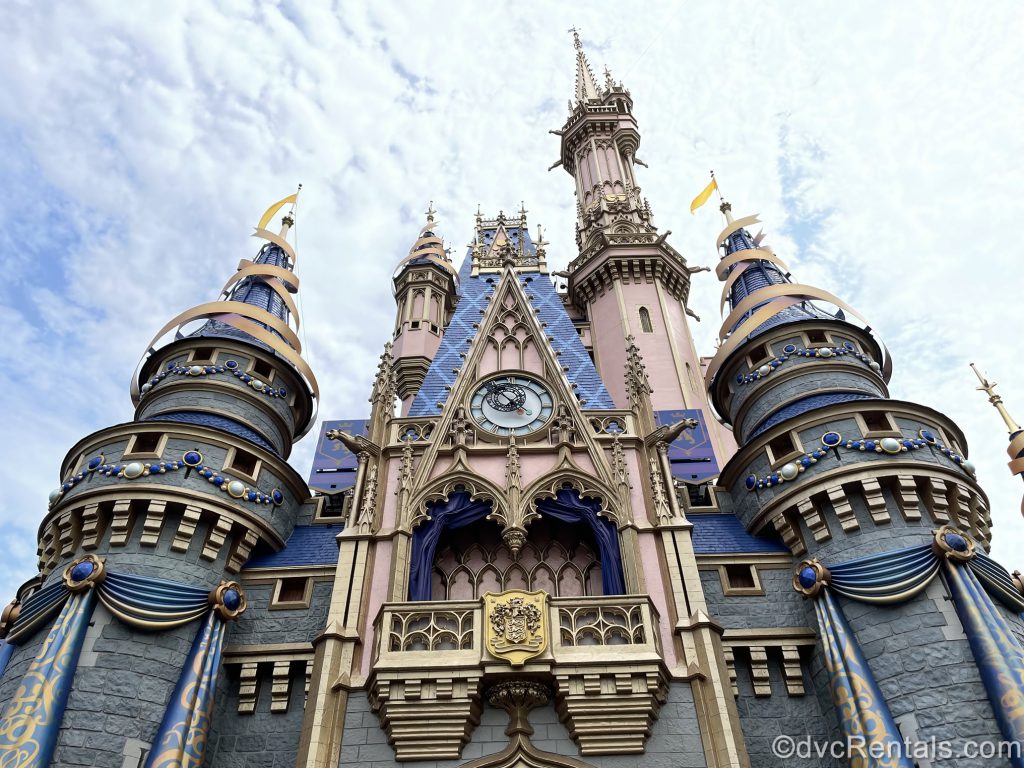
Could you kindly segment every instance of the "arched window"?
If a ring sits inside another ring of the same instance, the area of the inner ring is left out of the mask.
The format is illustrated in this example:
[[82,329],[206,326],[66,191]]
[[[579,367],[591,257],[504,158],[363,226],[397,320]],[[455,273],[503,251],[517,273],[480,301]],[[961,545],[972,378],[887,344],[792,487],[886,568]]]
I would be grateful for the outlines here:
[[645,307],[639,307],[639,315],[641,328],[644,333],[652,333],[654,330],[649,310]]

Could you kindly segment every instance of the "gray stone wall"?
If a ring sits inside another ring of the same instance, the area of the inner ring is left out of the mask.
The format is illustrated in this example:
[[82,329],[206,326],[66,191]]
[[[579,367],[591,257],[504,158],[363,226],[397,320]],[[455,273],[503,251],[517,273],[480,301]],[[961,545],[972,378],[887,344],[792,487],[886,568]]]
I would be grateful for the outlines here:
[[295,609],[269,609],[273,591],[273,585],[246,585],[248,605],[246,612],[229,627],[227,642],[233,645],[266,644],[312,642],[326,627],[331,593],[333,585],[329,580],[314,581],[310,607]]
[[205,765],[211,768],[294,768],[301,734],[304,709],[304,675],[300,670],[301,665],[293,664],[288,708],[286,712],[270,712],[270,669],[262,669],[256,710],[251,714],[238,714],[238,667],[222,668],[216,695],[216,712]]
[[736,672],[738,690],[737,707],[752,768],[845,768],[847,761],[830,758],[800,757],[807,752],[796,752],[788,757],[784,745],[775,743],[778,737],[788,737],[797,741],[808,740],[812,743],[824,743],[833,738],[833,726],[829,721],[834,721],[830,699],[827,703],[828,709],[823,712],[819,698],[815,696],[810,675],[804,666],[804,682],[807,693],[803,696],[791,696],[787,693],[777,654],[769,654],[768,667],[772,692],[771,697],[755,697],[751,680],[749,658],[737,657]]
[[809,627],[802,597],[792,588],[792,569],[758,568],[758,574],[765,592],[765,596],[724,595],[721,579],[717,570],[701,570],[700,575],[703,589],[711,615],[724,628],[747,629],[756,628]]
[[[690,683],[672,683],[668,698],[653,726],[644,754],[615,756],[582,756],[558,717],[552,704],[532,711],[528,719],[535,732],[531,740],[537,749],[557,754],[573,756],[599,768],[703,768],[706,764]],[[509,743],[505,731],[509,717],[504,711],[485,704],[480,723],[473,732],[471,740],[464,748],[461,759],[435,762],[398,763],[375,714],[370,710],[366,693],[355,690],[349,697],[340,766],[358,765],[362,768],[399,768],[410,765],[419,768],[455,768],[469,760],[499,752]]]

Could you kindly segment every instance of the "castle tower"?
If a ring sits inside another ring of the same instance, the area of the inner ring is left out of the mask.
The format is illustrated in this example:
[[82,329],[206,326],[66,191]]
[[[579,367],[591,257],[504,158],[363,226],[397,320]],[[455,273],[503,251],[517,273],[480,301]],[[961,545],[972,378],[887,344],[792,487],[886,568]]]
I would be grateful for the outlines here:
[[[1024,429],[1015,421],[1006,408],[1000,395],[995,392],[996,383],[988,381],[972,362],[971,366],[978,378],[980,383],[979,390],[985,392],[988,396],[989,401],[996,409],[1000,415],[1009,433],[1009,445],[1006,451],[1010,457],[1009,468],[1012,474],[1020,474],[1024,479]],[[1024,514],[1024,500],[1022,500],[1022,514]]]
[[397,310],[393,352],[399,396],[403,404],[403,413],[407,413],[437,351],[453,309],[458,286],[457,274],[444,248],[442,240],[434,232],[436,225],[432,203],[427,212],[427,221],[408,255],[397,267],[393,280]]
[[[787,265],[746,230],[758,221],[755,215],[733,220],[728,202],[722,204],[727,224],[716,240],[723,254],[716,273],[725,283],[723,302],[729,309],[720,331],[721,344],[706,373],[716,409],[732,424],[741,447],[722,472],[719,484],[729,492],[735,514],[753,536],[780,535],[796,561],[793,585],[814,612],[808,623],[818,628],[814,684],[824,713],[834,704],[833,738],[850,738],[891,750],[907,741],[945,740],[971,716],[970,737],[979,740],[1017,739],[1019,724],[1006,722],[1006,689],[992,675],[987,648],[1002,641],[999,664],[1012,669],[1021,664],[1021,647],[1010,638],[1023,627],[1017,614],[1024,602],[1005,569],[986,557],[991,535],[987,497],[978,485],[963,434],[946,416],[927,407],[890,398],[886,384],[890,370],[888,353],[855,311],[822,289],[791,282]],[[893,764],[911,766],[911,756],[903,755]]]
[[[5,615],[4,630],[13,652],[0,686],[4,726],[0,750],[22,750],[23,765],[80,764],[83,758],[109,765],[156,765],[200,764],[216,729],[209,724],[214,690],[225,685],[219,662],[231,621],[246,611],[246,597],[238,574],[251,555],[282,550],[310,493],[304,481],[285,461],[293,442],[311,427],[317,390],[314,376],[302,358],[294,296],[300,283],[293,271],[296,255],[286,238],[295,213],[285,214],[279,234],[266,230],[269,221],[294,195],[269,210],[254,235],[266,242],[253,260],[242,260],[217,301],[202,304],[177,316],[155,336],[132,383],[135,420],[96,431],[73,446],[61,466],[61,480],[39,529],[39,575]],[[42,690],[53,688],[51,704],[32,708]],[[158,343],[171,329],[177,332],[167,344]]]
[[655,411],[699,410],[709,423],[716,454],[724,461],[736,447],[730,434],[714,421],[703,384],[701,363],[689,327],[689,317],[697,317],[687,309],[691,275],[704,269],[691,267],[667,241],[668,231],[660,234],[654,225],[651,207],[642,194],[636,175],[640,137],[630,93],[607,72],[603,88],[597,85],[578,34],[573,31],[576,54],[576,88],[568,119],[560,130],[561,156],[558,162],[574,179],[578,219],[576,236],[579,255],[568,266],[568,294],[572,304],[588,319],[595,363],[618,407],[628,407],[629,395],[620,373],[630,363],[629,338],[645,363],[652,388],[651,399]]

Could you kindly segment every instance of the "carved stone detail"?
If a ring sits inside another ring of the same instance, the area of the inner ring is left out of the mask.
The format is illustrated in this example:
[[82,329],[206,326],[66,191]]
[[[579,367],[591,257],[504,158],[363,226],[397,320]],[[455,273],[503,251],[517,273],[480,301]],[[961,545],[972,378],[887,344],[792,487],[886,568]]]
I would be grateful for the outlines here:
[[419,760],[449,760],[459,758],[463,746],[468,742],[473,729],[478,724],[481,710],[481,673],[475,669],[467,670],[437,670],[442,676],[431,678],[407,672],[381,673],[373,680],[370,691],[370,702],[395,749],[395,756],[398,761]]
[[643,753],[646,737],[667,695],[667,679],[659,664],[634,664],[626,668],[612,666],[560,667],[556,669],[556,710],[583,755]]

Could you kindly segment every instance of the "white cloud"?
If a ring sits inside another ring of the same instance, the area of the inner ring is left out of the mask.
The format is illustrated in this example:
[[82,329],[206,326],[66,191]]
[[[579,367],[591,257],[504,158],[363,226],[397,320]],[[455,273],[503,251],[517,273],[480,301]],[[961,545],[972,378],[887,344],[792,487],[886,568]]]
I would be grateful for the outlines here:
[[[1021,483],[1006,472],[1002,426],[975,386],[966,362],[974,359],[1000,381],[1008,404],[1024,417],[1019,347],[1021,264],[1015,230],[1024,212],[1021,57],[1024,17],[1013,2],[988,4],[983,15],[961,5],[851,4],[680,3],[518,4],[196,3],[192,4],[25,4],[8,16],[6,98],[0,101],[4,285],[0,290],[5,338],[1,376],[8,439],[0,452],[7,479],[0,517],[8,544],[0,584],[9,593],[32,572],[32,537],[65,450],[88,431],[131,418],[127,379],[151,333],[179,310],[215,296],[239,259],[256,251],[246,234],[265,205],[304,182],[298,230],[307,356],[323,384],[322,418],[361,416],[376,362],[392,323],[389,275],[416,235],[427,199],[440,208],[443,234],[461,255],[478,201],[488,213],[526,201],[531,221],[544,223],[556,267],[565,264],[574,252],[572,184],[562,171],[546,172],[559,148],[546,129],[560,127],[573,80],[569,26],[580,24],[597,70],[606,61],[632,91],[643,134],[641,182],[661,225],[694,264],[711,264],[720,220],[710,207],[691,218],[687,206],[713,166],[738,213],[761,212],[771,243],[800,277],[845,297],[874,322],[896,358],[893,395],[942,409],[965,429],[996,519],[996,552],[1012,570],[1024,530],[1019,514]],[[711,350],[720,287],[706,274],[695,279],[691,304],[705,319],[694,331],[704,348]],[[311,437],[297,448],[293,463],[305,473],[311,454]]]

